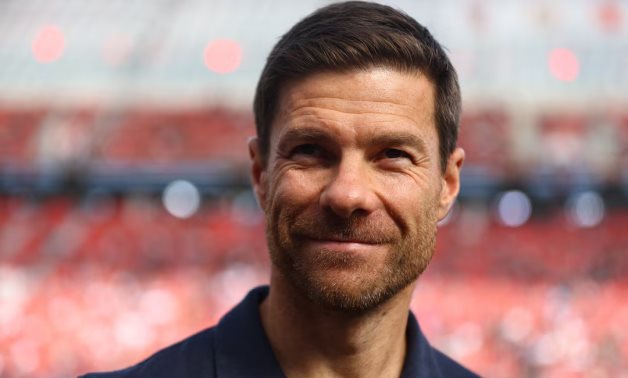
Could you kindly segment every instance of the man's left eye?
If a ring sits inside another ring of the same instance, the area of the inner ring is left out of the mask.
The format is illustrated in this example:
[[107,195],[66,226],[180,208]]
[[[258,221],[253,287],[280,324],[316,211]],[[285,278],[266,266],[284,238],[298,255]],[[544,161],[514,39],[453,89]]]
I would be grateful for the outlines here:
[[398,149],[394,149],[390,148],[392,149],[386,149],[383,153],[383,154],[386,158],[391,159],[406,158],[411,159],[411,155],[406,152]]

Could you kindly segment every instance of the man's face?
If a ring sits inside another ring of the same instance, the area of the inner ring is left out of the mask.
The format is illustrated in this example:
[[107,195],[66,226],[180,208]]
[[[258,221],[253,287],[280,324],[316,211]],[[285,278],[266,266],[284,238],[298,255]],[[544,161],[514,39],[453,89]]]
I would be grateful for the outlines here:
[[444,176],[439,168],[438,139],[434,118],[434,87],[425,76],[383,68],[375,69],[319,73],[286,86],[282,91],[277,115],[272,130],[267,164],[261,163],[255,139],[251,144],[254,188],[261,206],[266,215],[268,244],[274,268],[281,277],[313,301],[327,308],[350,312],[364,311],[376,307],[413,282],[427,266],[433,254],[437,220],[445,215],[458,190],[458,173],[463,157],[462,150],[455,150]]

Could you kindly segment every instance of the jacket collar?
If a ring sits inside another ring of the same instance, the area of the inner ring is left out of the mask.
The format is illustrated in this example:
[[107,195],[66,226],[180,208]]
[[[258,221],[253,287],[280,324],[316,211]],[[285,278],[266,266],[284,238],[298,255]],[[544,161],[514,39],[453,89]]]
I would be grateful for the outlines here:
[[[269,286],[261,286],[250,291],[242,302],[224,316],[216,327],[215,348],[216,373],[218,377],[285,377],[277,360],[263,328],[259,312],[259,306],[269,293]],[[407,351],[402,374],[402,378],[429,377],[437,377],[441,376],[435,356],[434,351],[421,331],[417,321],[410,311],[406,333],[407,341]]]
[[254,289],[249,292],[244,300],[222,318],[216,328],[215,346],[216,366],[217,377],[285,377],[273,352],[271,346],[263,329],[259,312],[259,305],[268,294],[268,285]]
[[422,332],[416,319],[412,312],[409,313],[406,332],[407,348],[404,364],[401,376],[403,378],[420,378],[441,377],[441,373],[436,360],[434,350],[431,346]]

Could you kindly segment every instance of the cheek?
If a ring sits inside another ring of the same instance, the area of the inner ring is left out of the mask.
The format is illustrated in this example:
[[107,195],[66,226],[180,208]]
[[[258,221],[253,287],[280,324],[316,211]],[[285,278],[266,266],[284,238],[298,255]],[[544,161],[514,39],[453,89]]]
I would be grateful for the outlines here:
[[270,188],[269,195],[269,205],[266,210],[267,224],[267,230],[271,231],[269,237],[273,239],[274,244],[284,249],[293,247],[291,235],[291,227],[300,217],[309,212],[316,212],[316,210],[311,208],[318,206],[317,186],[305,175],[300,171],[287,171],[272,178],[274,185]]
[[313,178],[311,174],[307,174],[303,171],[294,170],[283,172],[272,178],[272,182],[276,184],[271,188],[270,195],[271,205],[270,212],[280,212],[287,211],[292,212],[311,205],[317,203],[318,199],[318,195],[320,192],[317,180]]
[[438,192],[434,186],[430,186],[428,183],[409,176],[392,180],[385,180],[380,188],[380,197],[385,205],[389,214],[404,232],[414,232],[424,222],[431,222],[430,218],[438,203]]

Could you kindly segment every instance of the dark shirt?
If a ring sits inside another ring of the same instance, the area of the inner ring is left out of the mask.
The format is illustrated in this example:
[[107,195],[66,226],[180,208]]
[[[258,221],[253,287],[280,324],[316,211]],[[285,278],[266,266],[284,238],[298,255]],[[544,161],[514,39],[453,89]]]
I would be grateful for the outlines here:
[[[259,313],[259,305],[268,294],[269,288],[265,286],[256,288],[249,292],[245,299],[223,317],[217,326],[205,330],[158,352],[144,361],[127,369],[106,373],[95,373],[84,375],[85,378],[103,378],[107,377],[128,378],[205,377],[285,377],[263,329]],[[468,377],[479,377],[432,347],[422,333],[414,316],[410,311],[407,328],[407,353],[401,377],[441,377],[445,378]]]

